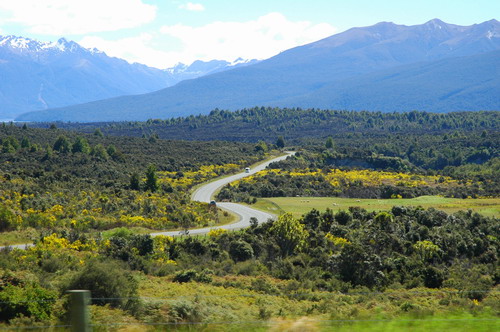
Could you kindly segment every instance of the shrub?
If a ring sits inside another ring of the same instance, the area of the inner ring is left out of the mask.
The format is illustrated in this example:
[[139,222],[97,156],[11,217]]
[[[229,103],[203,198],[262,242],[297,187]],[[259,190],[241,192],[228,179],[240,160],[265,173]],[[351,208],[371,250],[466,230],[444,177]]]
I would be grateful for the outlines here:
[[201,322],[205,314],[203,307],[200,303],[189,301],[181,300],[173,302],[170,306],[169,314],[171,322]]
[[253,258],[254,254],[253,248],[252,248],[250,244],[244,241],[240,240],[238,241],[232,242],[230,245],[229,253],[230,253],[232,259],[236,261],[236,262],[243,261]]
[[130,308],[134,303],[134,297],[137,297],[137,283],[133,278],[128,271],[114,261],[98,261],[94,260],[88,262],[82,271],[75,276],[66,289],[80,289],[89,290],[93,299],[93,303],[99,305],[109,304],[115,307]]
[[23,317],[29,317],[40,321],[49,319],[51,315],[53,306],[57,297],[54,291],[47,290],[36,285],[8,285],[0,291],[0,320],[8,321],[14,318]]
[[194,270],[188,270],[184,271],[181,271],[176,274],[173,279],[174,282],[185,283],[185,282],[189,282],[193,280],[197,277],[198,273]]
[[352,220],[352,216],[349,212],[342,210],[338,212],[337,212],[334,217],[336,222],[341,225],[346,225]]
[[10,230],[14,228],[15,224],[15,215],[7,208],[1,205],[0,210],[0,232]]

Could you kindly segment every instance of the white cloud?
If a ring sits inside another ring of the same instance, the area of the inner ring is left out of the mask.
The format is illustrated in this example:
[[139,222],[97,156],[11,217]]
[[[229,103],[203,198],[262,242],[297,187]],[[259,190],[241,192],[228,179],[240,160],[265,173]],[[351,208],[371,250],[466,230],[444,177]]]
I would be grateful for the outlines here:
[[263,59],[273,56],[286,49],[312,42],[331,35],[337,31],[334,27],[326,23],[314,24],[307,22],[291,22],[280,13],[271,13],[252,21],[244,22],[217,22],[198,27],[182,25],[165,26],[161,28],[162,35],[146,33],[137,36],[115,40],[108,40],[95,36],[87,36],[78,42],[85,47],[90,48],[94,47],[105,52],[109,55],[159,68],[168,68],[179,62],[189,64],[196,60],[211,60],[215,59],[232,61],[239,57],[246,59]]
[[28,26],[30,32],[35,33],[53,35],[76,34],[83,34],[104,31],[112,31],[135,27],[153,21],[156,15],[157,7],[152,5],[145,4],[140,0],[22,0],[0,0],[0,10],[4,11],[4,16],[8,17],[6,22],[13,22]]
[[300,21],[294,22],[289,20],[283,15],[279,13],[270,13],[255,20],[244,22],[215,22],[199,27],[188,26],[180,24],[162,27],[161,32],[172,37],[179,39],[183,45],[183,50],[174,55],[183,62],[188,63],[197,59],[208,60],[214,59],[233,60],[238,57],[263,59],[275,55],[284,50],[300,45],[315,41],[333,34],[337,30],[332,26],[326,23],[316,24],[306,21]]
[[189,3],[179,5],[180,10],[181,9],[184,9],[190,11],[204,11],[205,9],[205,8],[202,4],[187,2]]
[[162,51],[150,46],[153,41],[153,35],[146,33],[140,34],[142,35],[116,40],[106,40],[100,37],[94,36],[87,36],[80,40],[79,44],[87,48],[96,48],[107,53],[107,55],[124,59],[131,63],[136,62],[146,64],[153,67],[162,68],[167,68],[169,63],[164,60],[167,59],[172,55],[168,52]]

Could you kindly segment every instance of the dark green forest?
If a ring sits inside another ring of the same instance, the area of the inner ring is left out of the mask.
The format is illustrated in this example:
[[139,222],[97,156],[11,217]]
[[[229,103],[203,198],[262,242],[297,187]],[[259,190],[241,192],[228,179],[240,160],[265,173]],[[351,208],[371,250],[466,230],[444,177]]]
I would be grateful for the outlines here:
[[[365,134],[424,134],[452,132],[456,130],[467,132],[476,131],[497,131],[500,126],[499,112],[492,111],[470,112],[433,113],[416,111],[404,113],[360,112],[352,111],[288,108],[258,107],[236,111],[230,111],[215,109],[208,115],[203,115],[164,119],[153,119],[143,122],[78,123],[57,123],[58,127],[92,133],[97,128],[101,129],[103,133],[110,135],[144,137],[156,135],[161,138],[167,139],[210,140],[221,140],[255,142],[262,140],[268,143],[274,143],[278,136],[283,136],[290,144],[309,138],[318,138],[350,133]],[[32,125],[43,127],[51,126],[47,123],[40,123]]]

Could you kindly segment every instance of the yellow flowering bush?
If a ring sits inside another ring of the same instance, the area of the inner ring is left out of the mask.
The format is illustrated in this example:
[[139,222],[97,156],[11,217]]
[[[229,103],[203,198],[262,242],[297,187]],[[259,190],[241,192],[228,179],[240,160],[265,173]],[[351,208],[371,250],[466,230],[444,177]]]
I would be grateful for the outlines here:
[[327,233],[325,236],[326,239],[331,243],[336,246],[342,247],[352,244],[350,241],[344,238],[335,236],[330,233]]
[[215,229],[211,229],[208,234],[209,237],[214,238],[221,236],[221,235],[226,233],[227,231],[226,229],[218,228],[213,228]]

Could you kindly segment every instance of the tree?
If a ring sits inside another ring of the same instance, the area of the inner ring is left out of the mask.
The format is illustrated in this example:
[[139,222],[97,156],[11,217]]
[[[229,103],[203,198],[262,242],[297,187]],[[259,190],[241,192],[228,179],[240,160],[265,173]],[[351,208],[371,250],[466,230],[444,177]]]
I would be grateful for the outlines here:
[[146,172],[146,177],[145,190],[149,190],[153,192],[157,191],[158,187],[156,171],[156,167],[155,166],[151,164],[148,168]]
[[341,225],[346,225],[352,220],[352,216],[348,211],[340,210],[335,214],[334,218],[337,223]]
[[0,320],[3,321],[8,321],[14,318],[22,318],[26,321],[27,318],[31,318],[38,321],[42,321],[50,319],[53,308],[57,298],[57,294],[55,291],[47,290],[35,284],[18,285],[8,284],[2,282],[2,290],[0,293],[0,311],[2,314]]
[[255,146],[255,151],[258,152],[264,152],[264,153],[268,151],[268,147],[266,143],[264,141],[260,140]]
[[130,179],[130,189],[135,190],[140,190],[140,178],[138,174],[134,172],[131,176]]
[[387,278],[383,271],[383,266],[381,258],[374,253],[359,245],[352,244],[344,246],[340,253],[331,256],[328,263],[332,272],[338,275],[342,281],[349,282],[353,285],[361,285],[369,287],[382,286],[386,284]]
[[96,130],[95,128],[94,135],[98,137],[102,137],[104,136],[100,128],[97,128]]
[[242,240],[238,240],[230,243],[229,253],[232,259],[237,262],[242,261],[244,261],[250,259],[254,256],[254,252],[252,246],[247,242]]
[[0,206],[0,232],[13,229],[15,226],[15,216],[8,208],[4,206]]
[[115,146],[113,145],[109,145],[107,149],[107,152],[110,157],[115,158],[113,157],[117,154],[117,150]]
[[129,307],[132,303],[137,295],[137,283],[130,274],[130,272],[126,270],[121,266],[112,261],[108,261],[102,262],[95,260],[87,263],[84,269],[73,278],[69,285],[68,289],[85,289],[90,290],[93,298],[93,303],[99,305],[109,304],[114,307]]
[[309,235],[305,229],[305,225],[302,224],[289,213],[286,213],[279,217],[277,221],[275,221],[269,230],[276,240],[282,251],[283,255],[289,255],[296,251],[301,249],[305,244],[306,239]]
[[106,160],[109,158],[108,154],[106,150],[102,144],[97,144],[97,145],[93,147],[92,152],[91,154],[98,159]]
[[326,141],[325,146],[328,149],[333,149],[334,147],[334,142],[332,137],[330,136],[329,136]]
[[5,153],[15,153],[17,149],[16,145],[17,141],[15,138],[9,137],[2,141],[2,152]]
[[65,136],[61,135],[61,137],[60,135],[54,144],[53,149],[54,150],[62,153],[66,153],[71,151],[71,144],[67,138]]
[[80,153],[89,154],[91,150],[91,149],[86,139],[81,137],[77,137],[72,147],[72,152],[75,153]]
[[28,138],[24,137],[23,137],[21,141],[21,148],[30,148],[31,144]]
[[281,149],[282,148],[284,148],[285,144],[285,142],[283,136],[279,136],[276,142],[276,146]]

